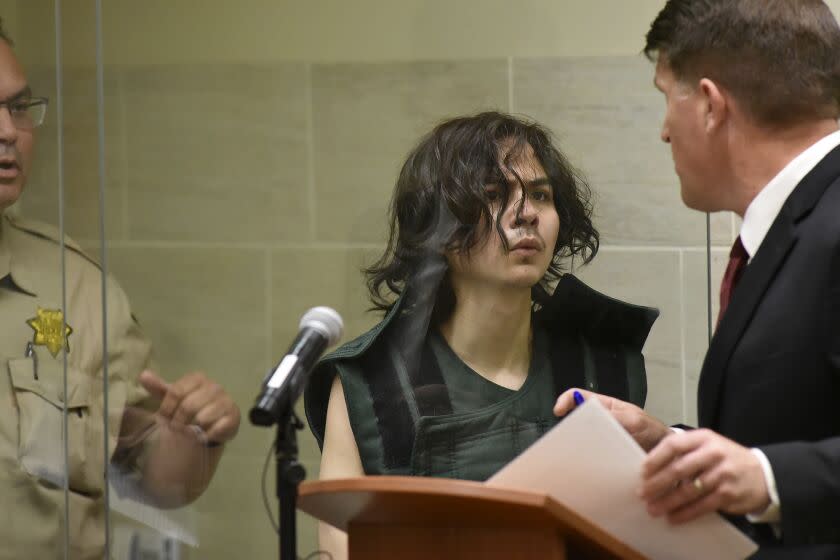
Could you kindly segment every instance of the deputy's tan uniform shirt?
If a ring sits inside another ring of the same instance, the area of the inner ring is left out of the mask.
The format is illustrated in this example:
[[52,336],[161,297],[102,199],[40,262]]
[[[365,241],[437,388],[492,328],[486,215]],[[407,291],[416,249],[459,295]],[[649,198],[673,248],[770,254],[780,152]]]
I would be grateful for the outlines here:
[[[103,369],[103,323],[100,269],[69,240],[65,242],[66,324],[73,331],[61,337],[62,270],[58,231],[53,227],[0,215],[0,358],[4,367],[0,385],[0,559],[64,558],[64,525],[69,526],[69,559],[102,558],[105,537],[103,495],[105,484]],[[116,447],[124,407],[136,404],[149,397],[136,382],[137,375],[150,363],[150,345],[133,319],[126,296],[114,280],[109,278],[106,283],[108,312],[108,394],[109,458]],[[63,458],[62,408],[66,402],[69,452],[66,467]],[[64,519],[64,472],[69,474],[69,519]],[[64,345],[70,346],[67,355],[67,393],[63,391]],[[34,356],[27,356],[27,342],[33,342]]]

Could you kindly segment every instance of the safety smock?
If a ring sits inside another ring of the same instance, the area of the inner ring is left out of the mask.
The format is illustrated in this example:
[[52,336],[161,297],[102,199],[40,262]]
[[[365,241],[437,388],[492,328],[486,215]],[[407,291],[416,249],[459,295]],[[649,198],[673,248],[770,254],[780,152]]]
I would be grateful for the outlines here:
[[536,304],[532,317],[532,357],[527,377],[518,391],[502,387],[476,373],[455,354],[434,326],[418,332],[413,310],[403,308],[403,298],[397,301],[382,321],[371,330],[326,356],[316,367],[305,392],[305,407],[309,424],[321,447],[323,443],[330,389],[336,375],[341,379],[351,427],[366,475],[410,475],[485,480],[539,438],[559,421],[552,412],[557,397],[570,387],[582,387],[644,406],[647,389],[642,347],[659,312],[655,309],[626,303],[594,291],[572,275],[562,276],[552,296]]

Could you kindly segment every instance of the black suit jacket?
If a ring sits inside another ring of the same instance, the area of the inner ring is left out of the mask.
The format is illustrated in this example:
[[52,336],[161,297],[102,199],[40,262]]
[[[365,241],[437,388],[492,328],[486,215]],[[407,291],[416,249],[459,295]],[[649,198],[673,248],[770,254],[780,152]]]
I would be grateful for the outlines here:
[[760,448],[768,457],[775,476],[782,509],[782,538],[779,542],[766,527],[746,528],[762,547],[757,558],[840,558],[840,147],[829,153],[794,189],[744,273],[708,350],[700,378],[698,393],[699,423],[746,446]]

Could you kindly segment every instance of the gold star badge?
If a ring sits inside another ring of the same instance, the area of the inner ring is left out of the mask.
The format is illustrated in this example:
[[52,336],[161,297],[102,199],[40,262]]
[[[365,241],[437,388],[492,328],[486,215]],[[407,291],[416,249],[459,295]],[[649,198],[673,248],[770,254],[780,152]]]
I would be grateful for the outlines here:
[[55,358],[64,347],[69,354],[69,336],[73,331],[69,325],[65,325],[63,313],[61,310],[53,310],[43,309],[39,307],[36,316],[26,321],[29,326],[32,327],[35,333],[33,344],[45,346]]

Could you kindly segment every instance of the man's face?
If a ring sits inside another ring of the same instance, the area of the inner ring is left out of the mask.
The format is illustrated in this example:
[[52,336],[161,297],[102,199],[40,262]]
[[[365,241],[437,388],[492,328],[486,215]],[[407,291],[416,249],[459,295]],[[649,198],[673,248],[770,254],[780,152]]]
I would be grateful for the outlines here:
[[453,254],[449,256],[453,283],[486,287],[531,288],[543,278],[551,262],[559,232],[559,217],[554,204],[552,187],[541,164],[529,145],[517,159],[511,162],[511,170],[506,173],[508,188],[508,204],[502,209],[502,186],[493,184],[485,185],[486,192],[491,201],[491,209],[495,216],[501,213],[500,223],[508,244],[508,251],[504,246],[495,228],[495,224],[491,224],[485,239],[470,251],[469,255]]
[[[33,129],[18,129],[13,122],[8,109],[5,105],[0,109],[0,212],[17,201],[21,194],[29,173],[33,150]],[[22,69],[12,49],[4,40],[0,40],[0,101],[5,102],[17,100],[30,95],[28,85]]]
[[654,84],[666,97],[666,112],[661,131],[661,139],[670,145],[676,173],[680,179],[682,200],[688,207],[705,212],[720,210],[714,200],[715,181],[713,173],[716,166],[712,165],[710,140],[704,129],[705,121],[705,101],[698,89],[678,80],[666,62],[661,57],[656,66]]

